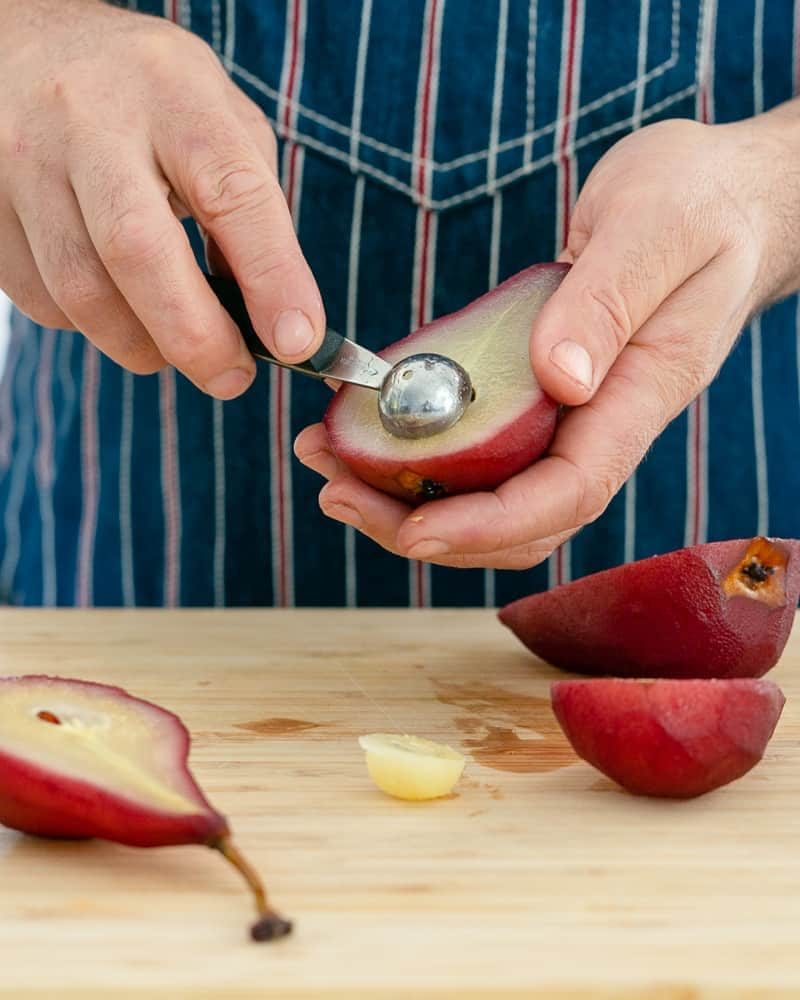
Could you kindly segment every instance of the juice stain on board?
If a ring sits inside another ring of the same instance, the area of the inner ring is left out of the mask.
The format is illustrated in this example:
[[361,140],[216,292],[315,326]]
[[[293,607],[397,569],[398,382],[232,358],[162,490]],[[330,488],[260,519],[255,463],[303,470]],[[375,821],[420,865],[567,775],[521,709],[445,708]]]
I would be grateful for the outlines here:
[[466,711],[471,714],[458,716],[454,720],[456,726],[464,735],[463,745],[477,763],[496,770],[517,773],[546,773],[572,764],[578,759],[565,737],[552,711],[549,698],[520,694],[486,683],[457,684],[434,681],[435,695],[440,702]]
[[321,724],[303,720],[277,717],[235,724],[235,728],[263,735],[278,737],[287,736],[313,729],[319,728]]

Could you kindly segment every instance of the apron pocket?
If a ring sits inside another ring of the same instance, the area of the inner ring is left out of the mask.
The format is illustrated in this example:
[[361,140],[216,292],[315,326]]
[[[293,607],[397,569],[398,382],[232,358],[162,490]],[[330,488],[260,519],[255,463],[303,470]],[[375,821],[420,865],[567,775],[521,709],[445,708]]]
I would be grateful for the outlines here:
[[303,145],[401,193],[429,210],[442,210],[484,196],[599,141],[613,139],[653,120],[692,115],[699,79],[706,0],[618,0],[613,5],[604,0],[511,0],[470,5],[440,0],[362,0],[332,4],[319,0],[289,0],[288,9],[265,16],[257,0],[238,0],[235,44],[228,48],[226,63],[235,81],[263,107],[280,137]]

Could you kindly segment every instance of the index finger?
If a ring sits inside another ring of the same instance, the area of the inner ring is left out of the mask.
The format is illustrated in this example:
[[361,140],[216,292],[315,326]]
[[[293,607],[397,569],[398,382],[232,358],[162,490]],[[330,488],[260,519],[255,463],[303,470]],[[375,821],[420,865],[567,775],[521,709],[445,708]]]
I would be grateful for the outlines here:
[[211,291],[196,264],[187,235],[173,213],[168,202],[168,189],[142,151],[136,148],[106,148],[105,140],[98,140],[92,157],[80,156],[68,162],[68,173],[89,235],[106,270],[159,349],[163,358],[187,375],[198,387],[224,400],[238,395],[250,385],[256,366],[235,325]]
[[271,352],[287,362],[299,362],[314,353],[325,333],[325,316],[318,288],[300,247],[286,199],[278,181],[255,141],[238,122],[207,117],[193,123],[190,118],[179,135],[159,143],[159,155],[166,173],[193,215],[218,246],[242,291],[256,332]]

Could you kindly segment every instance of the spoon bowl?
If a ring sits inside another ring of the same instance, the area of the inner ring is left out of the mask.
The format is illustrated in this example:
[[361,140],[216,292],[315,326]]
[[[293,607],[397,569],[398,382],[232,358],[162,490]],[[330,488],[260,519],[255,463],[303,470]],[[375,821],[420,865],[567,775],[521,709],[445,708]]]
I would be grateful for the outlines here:
[[469,375],[461,365],[449,358],[435,353],[421,353],[407,357],[394,365],[384,380],[379,393],[379,411],[382,424],[391,435],[404,438],[422,438],[441,433],[459,421],[474,397],[474,390]]

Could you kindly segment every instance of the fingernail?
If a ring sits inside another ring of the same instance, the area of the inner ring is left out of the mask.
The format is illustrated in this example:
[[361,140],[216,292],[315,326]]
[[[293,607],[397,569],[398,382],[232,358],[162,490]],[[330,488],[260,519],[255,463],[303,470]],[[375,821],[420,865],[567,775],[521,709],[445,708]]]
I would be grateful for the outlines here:
[[213,396],[222,400],[230,400],[242,394],[250,385],[254,378],[253,374],[243,369],[236,368],[212,377],[206,384],[206,391]]
[[341,503],[329,503],[322,506],[323,513],[335,520],[342,522],[360,530],[363,524],[363,520],[359,512],[354,508],[348,505]]
[[448,544],[441,540],[437,539],[428,539],[416,543],[407,551],[406,555],[412,559],[429,559],[449,552],[450,548]]
[[294,357],[304,353],[311,347],[315,340],[316,334],[307,316],[301,310],[286,310],[279,315],[273,327],[273,338],[276,351],[280,357]]
[[561,341],[552,348],[550,354],[550,360],[571,379],[587,390],[591,390],[593,379],[593,366],[591,357],[585,348],[575,341],[567,339]]

